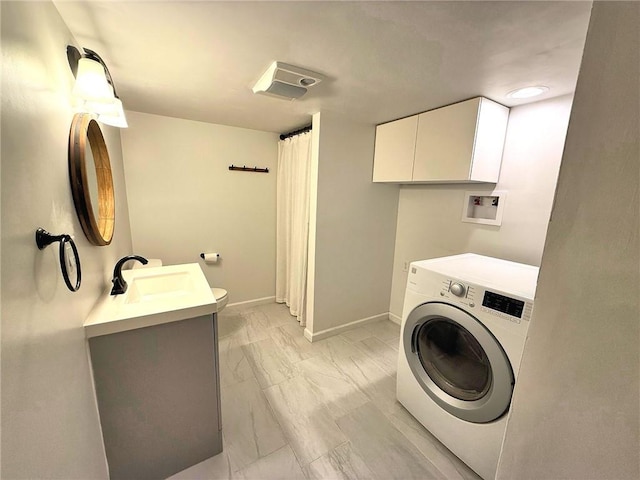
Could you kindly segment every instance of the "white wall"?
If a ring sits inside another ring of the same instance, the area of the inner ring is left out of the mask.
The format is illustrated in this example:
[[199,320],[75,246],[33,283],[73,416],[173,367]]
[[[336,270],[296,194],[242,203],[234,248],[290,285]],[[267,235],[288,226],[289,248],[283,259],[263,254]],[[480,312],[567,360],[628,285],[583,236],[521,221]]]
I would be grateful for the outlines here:
[[[2,91],[1,146],[2,177],[1,252],[2,269],[1,414],[2,479],[35,478],[83,479],[108,478],[82,323],[95,302],[110,283],[113,267],[118,258],[132,251],[119,130],[102,126],[110,155],[117,201],[115,235],[111,246],[93,247],[85,238],[74,209],[68,174],[67,150],[72,114],[69,95],[74,81],[66,57],[66,45],[76,43],[51,2],[1,2]],[[60,274],[56,245],[39,252],[34,241],[35,230],[41,226],[54,233],[69,233],[75,238],[81,259],[82,287],[76,294],[67,289]]]
[[[400,191],[390,311],[396,322],[401,318],[407,274],[403,269],[404,262],[471,252],[534,265],[540,264],[564,143],[572,99],[570,95],[511,108],[499,181],[495,186],[487,184],[447,185],[402,185]],[[502,226],[494,226],[461,222],[465,191],[490,191],[495,190],[508,191],[504,209]]]
[[[275,296],[275,250],[277,135],[272,133],[127,111],[129,127],[122,135],[134,251],[148,258],[161,258],[165,264],[200,263],[211,286],[228,289],[230,303],[234,303]],[[264,167],[269,167],[270,173],[250,173],[227,170],[231,164]],[[199,252],[218,251],[222,257],[218,264],[208,266],[199,257]]]
[[316,194],[311,203],[310,234],[310,270],[307,336],[321,338],[326,331],[353,322],[377,316],[387,318],[396,221],[398,186],[372,183],[373,154],[375,126],[352,122],[331,112],[322,112],[314,116],[314,165],[312,169],[312,183],[317,177],[317,182],[312,189]]
[[499,479],[640,479],[639,340],[640,243],[639,238],[640,141],[639,98],[640,4],[636,2],[595,2],[586,41],[559,179],[555,205],[543,256],[534,310],[498,471]]

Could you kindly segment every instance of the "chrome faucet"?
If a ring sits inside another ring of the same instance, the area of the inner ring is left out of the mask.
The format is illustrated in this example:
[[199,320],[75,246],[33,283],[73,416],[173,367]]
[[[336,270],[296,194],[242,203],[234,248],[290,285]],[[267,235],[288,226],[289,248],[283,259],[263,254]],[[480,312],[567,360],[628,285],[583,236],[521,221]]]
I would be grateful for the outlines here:
[[120,259],[116,264],[114,270],[112,282],[113,283],[113,287],[110,294],[112,295],[116,295],[125,293],[128,287],[128,285],[124,279],[122,275],[122,268],[125,263],[130,260],[136,260],[140,262],[144,265],[148,263],[148,261],[146,258],[136,255],[129,255]]

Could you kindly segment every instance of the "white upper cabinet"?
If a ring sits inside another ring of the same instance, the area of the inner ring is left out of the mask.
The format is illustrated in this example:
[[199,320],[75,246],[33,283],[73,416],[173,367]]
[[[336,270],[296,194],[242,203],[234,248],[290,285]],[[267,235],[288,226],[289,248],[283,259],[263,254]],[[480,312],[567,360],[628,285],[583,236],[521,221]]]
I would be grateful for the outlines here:
[[377,126],[376,130],[373,178],[373,182],[401,182],[412,178],[418,123],[418,115],[409,117]]
[[462,183],[483,182],[494,183],[498,181],[509,112],[508,108],[481,97],[476,98],[378,126],[376,132],[373,182],[419,183]]

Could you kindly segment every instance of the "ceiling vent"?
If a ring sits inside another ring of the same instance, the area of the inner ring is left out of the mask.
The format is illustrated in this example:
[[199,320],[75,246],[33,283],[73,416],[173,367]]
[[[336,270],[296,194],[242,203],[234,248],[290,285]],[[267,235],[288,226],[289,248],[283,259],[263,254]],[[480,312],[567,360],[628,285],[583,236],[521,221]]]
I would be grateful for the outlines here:
[[256,83],[252,89],[254,93],[267,95],[292,100],[300,97],[304,95],[309,87],[316,85],[321,82],[323,77],[320,74],[288,64],[276,61],[272,63]]

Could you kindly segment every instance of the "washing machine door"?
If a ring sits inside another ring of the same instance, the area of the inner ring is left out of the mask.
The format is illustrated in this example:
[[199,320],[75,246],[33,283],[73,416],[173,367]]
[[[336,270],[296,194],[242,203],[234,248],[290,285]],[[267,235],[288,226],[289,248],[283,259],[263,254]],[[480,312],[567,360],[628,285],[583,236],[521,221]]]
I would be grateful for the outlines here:
[[507,356],[500,344],[487,328],[471,314],[453,305],[439,302],[429,302],[416,307],[408,316],[403,332],[404,349],[410,368],[416,379],[428,395],[445,410],[458,418],[475,423],[487,423],[499,418],[508,410],[514,385],[514,374]]

